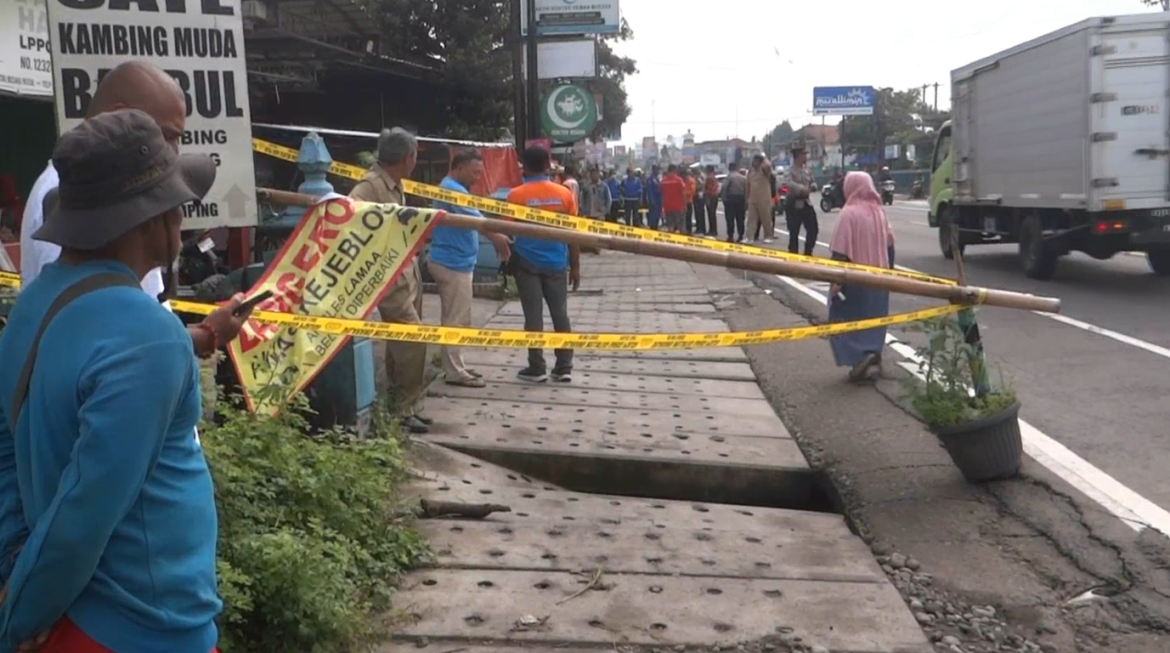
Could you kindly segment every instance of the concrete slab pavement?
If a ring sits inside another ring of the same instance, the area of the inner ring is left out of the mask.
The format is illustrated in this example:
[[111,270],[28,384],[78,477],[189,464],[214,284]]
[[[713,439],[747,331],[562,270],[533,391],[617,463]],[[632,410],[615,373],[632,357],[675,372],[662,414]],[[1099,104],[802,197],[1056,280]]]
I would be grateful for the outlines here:
[[[468,360],[486,377],[487,389],[433,385],[427,408],[437,422],[422,447],[416,491],[434,500],[504,504],[512,510],[481,520],[425,520],[422,527],[437,552],[432,568],[408,576],[395,605],[408,616],[384,651],[481,647],[485,653],[531,646],[675,649],[745,646],[743,651],[792,650],[843,653],[923,653],[932,650],[912,615],[864,545],[830,506],[819,478],[761,392],[741,351],[580,353],[571,384],[523,384],[514,378],[526,357],[523,351],[467,351]],[[686,264],[608,253],[585,259],[582,289],[604,291],[570,297],[574,329],[632,332],[727,330],[715,307],[727,294]],[[510,302],[487,325],[520,329],[518,306]],[[729,293],[745,288],[733,281]]]

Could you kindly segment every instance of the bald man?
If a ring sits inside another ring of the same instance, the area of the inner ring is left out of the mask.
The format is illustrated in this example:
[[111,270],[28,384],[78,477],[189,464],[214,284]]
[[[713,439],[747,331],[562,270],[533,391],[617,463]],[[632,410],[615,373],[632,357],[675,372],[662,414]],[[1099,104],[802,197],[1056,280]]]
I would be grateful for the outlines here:
[[[186,102],[177,84],[171,76],[152,64],[142,61],[130,61],[117,66],[103,77],[91,100],[86,119],[103,113],[127,108],[141,110],[154,118],[169,145],[177,152],[185,128]],[[32,239],[32,235],[44,221],[43,205],[45,196],[60,183],[51,160],[32,188],[24,211],[21,232],[21,269],[22,285],[27,286],[37,278],[44,266],[57,260],[61,249],[53,244]],[[246,318],[237,318],[231,315],[239,300],[233,299],[232,303],[214,312],[201,324],[188,328],[196,353],[204,359],[213,355],[219,347],[236,338]],[[162,268],[157,268],[149,272],[141,281],[143,290],[153,297],[161,297],[165,289]]]

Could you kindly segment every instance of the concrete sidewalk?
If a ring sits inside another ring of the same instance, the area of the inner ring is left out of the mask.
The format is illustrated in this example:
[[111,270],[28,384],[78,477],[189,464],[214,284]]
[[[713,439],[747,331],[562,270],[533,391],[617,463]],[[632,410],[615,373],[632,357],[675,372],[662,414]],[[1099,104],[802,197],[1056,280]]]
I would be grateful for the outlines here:
[[[525,648],[532,651],[625,650],[638,646],[664,650],[830,651],[837,653],[918,653],[932,650],[914,618],[862,542],[850,533],[819,473],[812,470],[761,391],[743,352],[739,348],[656,352],[578,352],[572,384],[525,385],[514,377],[526,360],[523,350],[471,350],[466,355],[490,383],[484,390],[435,385],[427,409],[438,421],[418,452],[416,492],[432,500],[502,504],[512,509],[481,520],[424,520],[421,525],[437,554],[433,567],[408,575],[394,605],[406,615],[383,651],[430,650],[492,653]],[[584,258],[582,292],[569,299],[574,329],[579,332],[692,332],[728,330],[715,304],[725,295],[753,291],[752,284],[728,284],[726,275],[706,280],[688,264],[608,253]],[[487,324],[502,329],[522,328],[519,302],[508,302]]]

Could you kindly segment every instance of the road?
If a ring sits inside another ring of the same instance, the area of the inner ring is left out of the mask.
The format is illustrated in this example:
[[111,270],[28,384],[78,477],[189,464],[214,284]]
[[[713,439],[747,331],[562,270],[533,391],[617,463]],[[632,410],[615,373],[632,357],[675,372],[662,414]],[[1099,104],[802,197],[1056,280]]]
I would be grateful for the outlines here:
[[[1143,256],[1127,254],[1102,262],[1077,253],[1062,260],[1055,279],[1045,282],[1025,278],[1017,264],[1015,244],[968,247],[964,261],[969,284],[1058,297],[1062,300],[1062,315],[1055,317],[990,307],[981,310],[978,321],[990,361],[1016,389],[1023,402],[1021,416],[1030,426],[1031,443],[1044,442],[1041,462],[1138,530],[1148,525],[1170,536],[1170,449],[1167,445],[1166,399],[1170,394],[1170,280],[1153,276]],[[925,203],[900,201],[886,211],[896,234],[898,266],[940,276],[954,276],[954,263],[941,258],[936,231],[928,226]],[[933,301],[897,294],[891,300],[891,312],[906,312],[930,305]],[[820,217],[821,233],[817,253],[825,256],[838,211]],[[806,302],[823,296],[824,284],[807,283]],[[777,247],[788,237],[779,224]],[[913,334],[898,333],[897,338],[913,342]],[[895,353],[909,353],[905,347],[894,346]]]

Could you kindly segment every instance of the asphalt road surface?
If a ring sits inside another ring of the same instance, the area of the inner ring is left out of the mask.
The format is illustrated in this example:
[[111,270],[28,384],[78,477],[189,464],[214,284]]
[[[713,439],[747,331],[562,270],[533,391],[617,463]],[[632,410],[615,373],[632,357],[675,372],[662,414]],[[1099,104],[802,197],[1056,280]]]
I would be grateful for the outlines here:
[[[1017,261],[1016,245],[986,245],[967,248],[964,260],[968,284],[1061,298],[1062,315],[1055,317],[1014,310],[984,307],[979,314],[981,332],[991,366],[1015,387],[1024,405],[1021,412],[1029,454],[1136,530],[1150,527],[1170,536],[1170,406],[1170,279],[1155,277],[1142,255],[1122,254],[1103,262],[1078,253],[1062,259],[1053,281],[1026,279]],[[928,226],[926,202],[900,201],[886,211],[895,232],[897,265],[937,276],[955,277],[955,263],[940,256],[936,231]],[[828,284],[785,280],[809,305],[822,302]],[[937,304],[934,300],[894,294],[890,312],[902,313]],[[821,215],[818,255],[826,255],[838,211]],[[780,219],[774,247],[785,247],[788,236]],[[893,352],[912,359],[912,348],[894,343]],[[891,337],[914,345],[914,336],[898,330]]]

